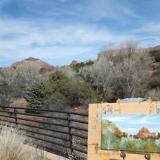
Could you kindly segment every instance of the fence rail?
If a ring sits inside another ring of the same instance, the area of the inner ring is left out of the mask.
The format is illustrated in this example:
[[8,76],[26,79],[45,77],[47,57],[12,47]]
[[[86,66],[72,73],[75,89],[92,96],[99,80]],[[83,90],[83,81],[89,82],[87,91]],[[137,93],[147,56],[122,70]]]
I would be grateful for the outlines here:
[[6,107],[4,108],[0,108],[0,121],[5,122],[10,125],[14,126],[23,131],[25,131],[26,135],[32,139],[33,141],[38,147],[50,152],[58,154],[62,156],[67,157],[71,156],[75,158],[72,159],[87,159],[87,149],[88,127],[88,113],[79,113],[71,111],[53,110],[41,110],[37,113],[27,112],[26,108],[14,107]]

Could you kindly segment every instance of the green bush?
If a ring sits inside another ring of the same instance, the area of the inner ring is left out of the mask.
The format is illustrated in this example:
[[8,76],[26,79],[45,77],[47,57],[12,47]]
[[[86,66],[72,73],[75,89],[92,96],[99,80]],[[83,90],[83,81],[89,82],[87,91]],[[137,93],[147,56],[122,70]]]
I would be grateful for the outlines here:
[[46,93],[44,83],[40,82],[38,82],[34,84],[26,90],[26,94],[25,97],[24,97],[29,104],[29,110],[27,111],[38,112],[40,107],[44,104],[44,99],[46,95]]
[[80,69],[86,66],[90,66],[94,64],[94,61],[88,60],[90,61],[78,63],[74,65],[71,65],[71,67],[74,71],[79,72]]
[[46,83],[47,96],[46,101],[47,104],[54,104],[62,106],[66,105],[68,106],[72,106],[87,105],[89,101],[93,100],[95,97],[94,90],[91,88],[92,87],[84,82],[83,82],[76,80],[70,79],[63,74],[62,72],[58,71],[49,76],[51,77],[49,79]]
[[84,106],[88,105],[89,102],[92,102],[97,99],[95,98],[96,96],[93,89],[92,90],[91,86],[84,82],[76,80],[70,79],[63,74],[63,73],[59,71],[55,71],[57,72],[53,73],[49,76],[49,80],[43,83],[37,83],[27,90],[25,98],[29,104],[30,108],[35,111],[43,105],[51,105],[59,107],[69,106],[71,107],[83,105]]

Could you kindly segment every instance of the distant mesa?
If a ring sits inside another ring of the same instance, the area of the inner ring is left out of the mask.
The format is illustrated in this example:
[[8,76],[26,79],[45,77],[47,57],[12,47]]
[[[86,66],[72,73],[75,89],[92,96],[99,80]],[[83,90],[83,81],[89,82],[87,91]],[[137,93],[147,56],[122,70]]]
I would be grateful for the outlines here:
[[52,66],[45,62],[39,59],[31,57],[28,58],[21,61],[19,61],[11,65],[12,70],[13,69],[17,69],[22,68],[22,69],[27,68],[35,68],[40,70],[43,69],[48,69],[46,70],[53,68]]
[[137,135],[138,138],[149,138],[154,136],[153,133],[150,132],[149,129],[148,129],[144,127],[140,129]]

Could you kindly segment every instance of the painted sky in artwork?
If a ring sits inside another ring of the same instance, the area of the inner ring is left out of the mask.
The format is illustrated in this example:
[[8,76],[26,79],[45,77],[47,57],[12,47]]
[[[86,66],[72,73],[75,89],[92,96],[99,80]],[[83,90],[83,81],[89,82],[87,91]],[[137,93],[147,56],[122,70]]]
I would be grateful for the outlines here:
[[134,134],[138,133],[139,130],[143,127],[147,128],[152,132],[160,132],[160,115],[142,115],[138,114],[132,115],[120,115],[112,114],[114,115],[107,114],[103,114],[102,116],[102,120],[107,120],[111,121],[115,124],[123,131],[128,132],[130,134]]

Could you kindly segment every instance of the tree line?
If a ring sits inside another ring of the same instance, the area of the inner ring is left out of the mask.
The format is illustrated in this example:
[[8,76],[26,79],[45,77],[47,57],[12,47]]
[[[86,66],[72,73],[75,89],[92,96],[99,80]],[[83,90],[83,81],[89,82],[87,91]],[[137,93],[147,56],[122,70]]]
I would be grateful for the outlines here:
[[59,67],[49,71],[41,72],[35,68],[31,68],[21,69],[14,70],[10,68],[0,68],[0,106],[3,107],[11,105],[14,100],[20,98],[25,99],[29,108],[34,111],[38,111],[38,109],[44,106],[51,106],[65,107],[88,106],[89,103],[102,102],[115,102],[118,98],[139,97],[150,97],[154,100],[160,100],[160,67],[159,63],[160,59],[160,52],[156,51],[156,52],[145,49],[140,47],[135,43],[126,43],[126,44],[117,48],[112,48],[103,51],[103,56],[100,56],[97,61],[91,61],[75,64],[75,65]]

